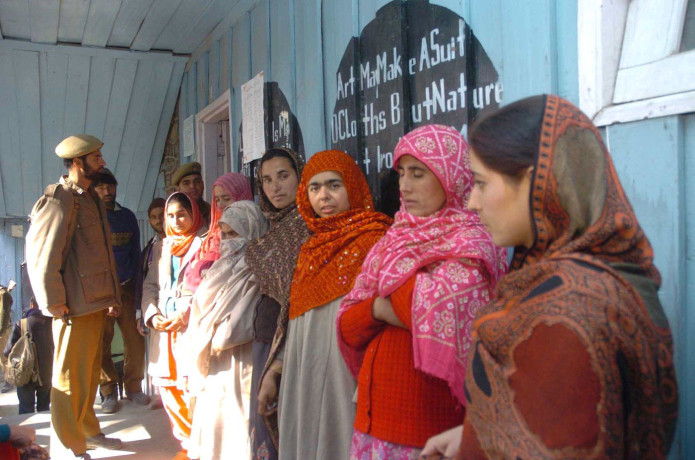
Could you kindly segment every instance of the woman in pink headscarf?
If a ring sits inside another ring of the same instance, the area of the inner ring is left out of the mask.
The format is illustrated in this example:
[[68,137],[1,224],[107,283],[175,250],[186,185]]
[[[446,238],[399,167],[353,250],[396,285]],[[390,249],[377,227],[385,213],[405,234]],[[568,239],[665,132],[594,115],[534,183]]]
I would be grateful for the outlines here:
[[473,183],[466,141],[455,129],[439,125],[430,125],[416,129],[402,138],[394,152],[394,165],[399,174],[401,207],[391,228],[369,253],[352,290],[342,303],[338,319],[338,341],[347,365],[358,381],[357,408],[350,458],[366,459],[379,458],[408,459],[416,458],[430,436],[460,424],[464,411],[463,379],[471,340],[470,327],[476,310],[491,300],[495,284],[507,268],[505,251],[495,246],[476,214],[465,209]]
[[220,237],[219,219],[226,206],[238,201],[247,200],[253,201],[253,196],[248,178],[240,173],[226,173],[218,178],[213,185],[213,204],[210,219],[210,227],[199,251],[185,273],[185,288],[191,292],[195,292],[202,279],[204,271],[210,268],[214,261],[220,258]]

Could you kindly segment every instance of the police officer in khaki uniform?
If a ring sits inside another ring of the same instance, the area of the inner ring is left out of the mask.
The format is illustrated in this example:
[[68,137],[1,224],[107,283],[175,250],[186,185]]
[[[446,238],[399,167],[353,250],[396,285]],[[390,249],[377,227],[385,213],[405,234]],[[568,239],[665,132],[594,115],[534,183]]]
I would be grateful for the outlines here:
[[[17,284],[12,280],[10,280],[7,287],[0,285],[0,350],[3,350],[12,332],[11,327],[11,310],[13,303],[11,292]],[[3,373],[7,364],[7,357],[2,353],[0,353],[0,367]],[[0,388],[0,392],[5,393],[11,391],[14,387],[7,382],[5,382]]]
[[105,207],[91,186],[105,165],[101,152],[102,142],[92,135],[80,134],[64,139],[56,148],[56,154],[64,161],[69,173],[61,177],[59,183],[48,186],[44,194],[35,204],[31,214],[31,225],[26,237],[26,257],[28,273],[38,305],[46,316],[53,316],[52,330],[55,348],[51,397],[51,413],[52,427],[58,439],[68,450],[51,456],[59,459],[71,454],[76,458],[91,458],[85,450],[94,448],[121,449],[121,440],[108,438],[102,433],[93,406],[100,379],[102,339],[106,315],[118,316],[121,304],[118,278],[113,255],[110,230]]

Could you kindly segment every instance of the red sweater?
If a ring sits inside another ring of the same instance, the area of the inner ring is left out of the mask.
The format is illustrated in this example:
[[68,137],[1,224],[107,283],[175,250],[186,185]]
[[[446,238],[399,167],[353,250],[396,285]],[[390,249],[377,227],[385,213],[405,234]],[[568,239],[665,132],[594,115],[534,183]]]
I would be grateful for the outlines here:
[[400,328],[374,319],[372,315],[373,297],[353,306],[341,317],[340,327],[343,338],[351,347],[367,349],[358,379],[358,392],[357,411],[354,427],[361,432],[392,443],[422,448],[430,437],[460,424],[465,410],[452,395],[446,382],[414,369],[412,338],[410,330],[412,324],[411,307],[415,277],[414,276],[389,296],[395,313],[407,329]]

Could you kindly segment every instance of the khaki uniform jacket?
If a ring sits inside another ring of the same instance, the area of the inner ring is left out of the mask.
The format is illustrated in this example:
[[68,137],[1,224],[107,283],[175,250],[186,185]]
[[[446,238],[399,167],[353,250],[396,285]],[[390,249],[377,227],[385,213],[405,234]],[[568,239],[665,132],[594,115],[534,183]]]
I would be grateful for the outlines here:
[[[66,304],[72,317],[85,315],[111,307],[121,305],[120,288],[112,250],[111,233],[104,205],[95,193],[81,188],[63,175],[53,194],[45,194],[35,203],[30,217],[31,225],[26,237],[26,258],[28,275],[38,304],[45,315],[50,316],[47,307]],[[79,205],[72,240],[68,241],[69,227],[74,215],[74,199]]]
[[[166,303],[169,298],[180,299],[183,303],[192,301],[193,293],[182,292],[181,288],[185,271],[192,258],[198,252],[203,242],[199,235],[193,241],[181,262],[181,269],[176,283],[172,285],[171,259],[172,255],[166,239],[158,241],[153,247],[152,262],[143,286],[142,309],[144,322],[150,329],[148,352],[149,361],[148,368],[148,374],[153,377],[165,379],[176,378],[177,376],[172,376],[169,364],[169,356],[173,355],[177,363],[178,376],[188,375],[185,370],[189,359],[187,354],[178,356],[179,353],[187,351],[185,346],[177,346],[177,350],[171,350],[169,337],[169,333],[153,329],[151,321],[156,314],[166,315]],[[185,342],[185,333],[180,338],[181,343]]]
[[0,286],[0,336],[2,336],[6,333],[10,331],[11,321],[11,308],[13,304],[13,299],[8,289],[4,286]]

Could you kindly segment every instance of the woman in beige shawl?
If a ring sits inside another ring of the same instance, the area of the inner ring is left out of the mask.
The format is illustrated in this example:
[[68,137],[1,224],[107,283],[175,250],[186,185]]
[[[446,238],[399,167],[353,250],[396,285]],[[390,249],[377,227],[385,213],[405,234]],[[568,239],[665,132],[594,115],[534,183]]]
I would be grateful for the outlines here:
[[254,310],[261,296],[258,281],[249,268],[244,257],[245,248],[248,242],[263,235],[268,227],[267,221],[256,204],[250,201],[240,201],[232,204],[225,209],[219,220],[221,233],[220,258],[206,271],[193,299],[189,326],[192,366],[189,382],[192,395],[196,397],[193,419],[189,457],[202,459],[237,458],[249,458],[248,424],[252,361],[253,320]]

